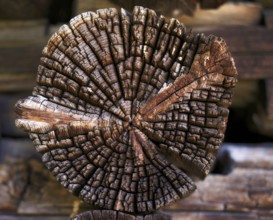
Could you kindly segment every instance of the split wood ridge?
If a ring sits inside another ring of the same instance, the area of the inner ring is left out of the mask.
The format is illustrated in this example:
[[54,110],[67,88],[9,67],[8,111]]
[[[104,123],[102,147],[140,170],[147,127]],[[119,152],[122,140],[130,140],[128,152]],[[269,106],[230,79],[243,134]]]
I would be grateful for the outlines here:
[[16,125],[29,133],[37,151],[42,154],[42,159],[47,168],[53,173],[61,184],[76,196],[100,209],[117,211],[127,213],[150,213],[172,202],[185,197],[195,190],[194,180],[203,179],[210,171],[224,136],[232,95],[232,89],[237,81],[237,72],[231,55],[223,39],[217,37],[191,33],[175,19],[166,20],[163,16],[157,16],[154,11],[136,6],[131,14],[124,10],[106,9],[84,13],[72,19],[69,24],[61,27],[57,33],[53,35],[44,49],[38,69],[37,84],[31,96],[19,101],[16,105],[17,118]]

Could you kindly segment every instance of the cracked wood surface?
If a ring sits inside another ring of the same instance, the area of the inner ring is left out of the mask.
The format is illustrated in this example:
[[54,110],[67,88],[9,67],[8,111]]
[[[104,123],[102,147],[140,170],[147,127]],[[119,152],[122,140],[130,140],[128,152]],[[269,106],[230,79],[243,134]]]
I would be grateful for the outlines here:
[[185,197],[194,191],[196,187],[193,180],[204,178],[210,171],[224,136],[228,114],[228,107],[231,103],[232,89],[236,83],[237,74],[233,60],[223,39],[211,35],[207,37],[203,34],[193,34],[175,19],[167,20],[162,16],[157,16],[154,11],[140,7],[135,7],[132,15],[123,10],[107,9],[84,13],[72,19],[70,23],[61,27],[57,33],[52,36],[44,50],[38,70],[37,85],[34,89],[32,96],[18,102],[16,106],[17,119],[15,124],[29,133],[37,151],[42,154],[42,161],[64,187],[87,203],[99,208],[131,213],[147,213]]
[[[171,216],[173,220],[179,220],[183,219],[194,220],[217,220],[221,219],[230,220],[253,219],[258,220],[268,220],[273,218],[272,189],[273,174],[272,169],[273,165],[272,158],[273,153],[272,144],[256,145],[235,145],[225,144],[220,151],[227,152],[230,156],[230,161],[225,161],[228,163],[232,162],[234,169],[228,174],[215,174],[211,175],[204,181],[197,183],[197,190],[189,197],[164,208],[164,212]],[[22,220],[67,219],[74,208],[74,204],[78,203],[79,199],[74,197],[58,184],[58,183],[48,170],[44,168],[42,162],[35,159],[26,159],[23,161],[16,159],[0,165],[0,220]],[[81,202],[78,212],[87,211],[90,207]]]

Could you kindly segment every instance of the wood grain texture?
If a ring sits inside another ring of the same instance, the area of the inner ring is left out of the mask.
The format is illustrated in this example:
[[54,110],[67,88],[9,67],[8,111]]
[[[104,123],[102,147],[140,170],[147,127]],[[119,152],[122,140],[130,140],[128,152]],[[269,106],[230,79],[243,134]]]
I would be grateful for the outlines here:
[[91,204],[98,208],[130,213],[147,213],[185,197],[196,189],[193,180],[204,178],[210,171],[224,136],[232,94],[232,89],[236,83],[237,72],[232,58],[223,39],[211,35],[207,37],[203,34],[194,34],[187,32],[185,27],[175,19],[167,20],[162,16],[157,16],[154,11],[140,7],[135,7],[132,15],[123,10],[107,9],[84,13],[72,19],[68,25],[62,26],[56,34],[52,36],[44,50],[38,70],[37,84],[31,97],[18,101],[16,108],[17,118],[16,125],[29,133],[37,151],[41,153],[43,162],[63,186],[87,203]]

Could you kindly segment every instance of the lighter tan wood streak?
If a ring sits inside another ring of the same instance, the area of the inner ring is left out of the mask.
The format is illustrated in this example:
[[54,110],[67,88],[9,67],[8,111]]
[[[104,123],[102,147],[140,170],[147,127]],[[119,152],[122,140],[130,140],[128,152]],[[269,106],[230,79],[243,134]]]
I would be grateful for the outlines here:
[[[40,131],[42,133],[50,130],[59,125],[68,125],[75,128],[93,129],[93,128],[101,126],[102,127],[109,126],[110,118],[104,118],[103,121],[99,118],[99,115],[93,115],[80,112],[75,110],[73,111],[65,107],[57,108],[60,106],[45,99],[42,104],[37,102],[37,100],[33,99],[25,99],[17,103],[16,107],[16,111],[18,119],[16,121],[16,126],[20,127],[27,131],[34,132]],[[38,98],[41,100],[41,97]]]

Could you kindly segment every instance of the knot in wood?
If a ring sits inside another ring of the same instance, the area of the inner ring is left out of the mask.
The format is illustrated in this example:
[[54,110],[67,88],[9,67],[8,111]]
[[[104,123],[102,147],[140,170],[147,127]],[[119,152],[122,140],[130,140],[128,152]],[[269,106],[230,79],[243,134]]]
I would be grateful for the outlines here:
[[86,202],[103,209],[107,209],[130,213],[149,213],[176,200],[186,197],[196,188],[192,180],[204,178],[210,171],[224,136],[228,115],[228,107],[231,103],[232,89],[236,82],[237,73],[231,56],[223,39],[213,36],[207,37],[203,34],[187,32],[185,27],[175,19],[166,20],[163,16],[157,16],[153,10],[135,6],[132,15],[123,10],[107,9],[84,13],[72,19],[69,24],[61,27],[57,33],[53,35],[44,49],[38,69],[37,84],[31,97],[18,101],[16,108],[18,118],[15,125],[29,132],[37,151],[42,154],[42,160],[63,186]]

